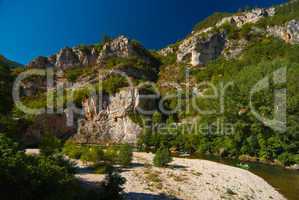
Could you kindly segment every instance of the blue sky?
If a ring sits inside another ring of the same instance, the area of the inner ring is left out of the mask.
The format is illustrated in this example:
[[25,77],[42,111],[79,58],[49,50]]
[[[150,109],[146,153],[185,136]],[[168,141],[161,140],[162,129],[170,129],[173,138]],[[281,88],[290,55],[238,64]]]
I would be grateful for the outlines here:
[[56,52],[63,47],[68,46],[74,46],[80,44],[90,44],[98,42],[104,35],[117,36],[123,34],[138,40],[143,43],[145,47],[153,49],[159,49],[182,38],[191,32],[193,26],[199,21],[217,11],[222,11],[233,12],[248,5],[264,7],[283,2],[283,0],[210,0],[206,1],[196,0],[0,0],[0,53],[10,59],[25,64],[38,55],[48,56]]

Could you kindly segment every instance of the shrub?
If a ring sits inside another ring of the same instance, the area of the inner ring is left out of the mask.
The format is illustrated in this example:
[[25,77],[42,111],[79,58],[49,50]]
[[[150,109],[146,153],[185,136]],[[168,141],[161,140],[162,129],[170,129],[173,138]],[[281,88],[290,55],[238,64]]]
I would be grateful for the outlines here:
[[40,151],[42,155],[48,156],[52,155],[61,151],[62,145],[60,140],[54,136],[50,134],[46,134],[43,138],[40,145]]
[[94,165],[94,169],[96,174],[105,174],[111,171],[112,170],[112,166],[106,163],[99,163]]
[[67,141],[64,146],[63,151],[63,153],[70,157],[70,158],[75,159],[80,159],[81,155],[82,155],[82,151],[81,147],[77,145],[70,141]]
[[172,161],[172,156],[171,158],[170,153],[168,149],[164,148],[160,148],[156,153],[154,157],[153,164],[154,162],[154,166],[159,167],[163,167],[168,166],[166,165]]
[[295,159],[294,159],[295,157],[289,153],[286,152],[278,156],[278,160],[285,166],[288,166],[295,163]]
[[103,151],[100,147],[96,146],[90,146],[88,147],[84,147],[84,148],[81,155],[80,159],[85,162],[91,162],[96,163],[102,160],[103,160],[104,156],[104,152]]
[[126,182],[125,178],[121,177],[118,173],[111,170],[106,177],[104,182],[103,185],[104,193],[102,197],[106,200],[110,199],[117,200],[123,199],[122,193],[124,188],[122,187],[125,183]]
[[118,157],[118,161],[120,165],[125,166],[129,166],[132,161],[133,154],[132,147],[130,145],[126,144],[125,144],[121,146],[119,150]]
[[118,154],[118,149],[117,151],[116,147],[112,146],[110,147],[109,147],[105,150],[104,157],[105,161],[107,161],[113,163],[117,162]]
[[0,189],[1,199],[25,199],[23,200],[55,199],[70,200],[75,198],[76,192],[79,185],[74,176],[71,164],[64,160],[59,156],[28,156],[18,149],[18,145],[9,139],[3,136],[0,136]]

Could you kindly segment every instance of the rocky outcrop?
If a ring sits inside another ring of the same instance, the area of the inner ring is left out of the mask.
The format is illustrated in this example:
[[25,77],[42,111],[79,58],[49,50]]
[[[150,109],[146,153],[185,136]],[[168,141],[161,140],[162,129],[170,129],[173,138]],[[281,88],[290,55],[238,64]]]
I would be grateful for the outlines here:
[[132,45],[131,44],[129,39],[123,36],[121,36],[117,38],[116,39],[109,42],[104,45],[103,49],[99,55],[98,59],[98,63],[100,63],[104,60],[111,57],[118,57],[125,58],[130,56],[136,54]]
[[144,49],[141,45],[136,42],[131,40],[124,36],[121,36],[105,44],[97,59],[97,63],[100,64],[104,63],[107,59],[115,57],[122,58],[137,57],[149,62],[150,62],[150,58],[151,59],[149,55],[147,55],[147,50]]
[[171,47],[167,47],[165,48],[164,48],[157,52],[159,53],[159,54],[163,56],[167,56],[171,54],[175,53],[175,49]]
[[280,38],[281,39],[288,43],[293,44],[299,44],[299,21],[297,20],[292,20],[285,24],[286,25],[280,26],[268,27],[267,29],[268,35],[269,35]]
[[126,58],[135,56],[141,58],[146,61],[152,61],[146,50],[140,45],[124,36],[121,36],[113,40],[106,42],[101,50],[97,49],[93,45],[89,46],[84,46],[71,48],[67,47],[62,49],[56,54],[52,56],[48,57],[38,57],[32,61],[27,65],[30,68],[39,68],[56,67],[65,70],[74,67],[83,66],[81,67],[89,66],[93,66],[99,64],[103,64],[106,59],[113,57]]
[[246,46],[247,46],[248,42],[248,41],[244,39],[239,39],[241,40],[228,40],[225,45],[225,47],[222,53],[225,58],[228,59],[232,59],[238,57],[243,51]]
[[190,62],[190,64],[194,66],[206,64],[209,61],[215,59],[220,55],[224,48],[226,39],[225,38],[225,33],[218,33],[216,34],[200,35],[195,36],[188,39],[183,42],[179,47],[179,49],[177,53],[177,61],[180,62]]
[[62,49],[58,52],[58,53],[49,57],[38,57],[32,61],[27,65],[30,68],[39,68],[56,67],[62,69],[67,69],[78,66],[83,66],[94,65],[96,64],[97,54],[95,49],[91,47],[85,47],[85,49],[82,49],[78,47],[73,48],[69,48],[67,47]]
[[265,17],[272,16],[275,14],[275,8],[264,9],[258,8],[247,12],[243,12],[233,16],[223,18],[221,21],[216,24],[216,27],[219,27],[227,23],[234,25],[235,25],[239,28],[246,24],[250,23],[254,23],[253,24],[257,22],[261,19]]
[[[276,13],[274,8],[265,9],[261,9],[257,8],[247,12],[242,12],[232,16],[223,18],[222,20],[217,23],[215,27],[210,27],[200,31],[191,33],[191,36],[184,40],[182,42],[178,48],[177,55],[177,62],[183,62],[191,64],[192,66],[203,65],[212,60],[217,58],[221,55],[223,55],[227,58],[232,58],[240,54],[246,45],[246,41],[231,41],[227,39],[225,31],[214,31],[214,28],[221,28],[223,25],[228,23],[239,28],[246,24],[251,23],[255,23],[264,17],[272,16]],[[163,55],[168,53],[170,49],[165,49],[160,53]]]
[[136,91],[127,88],[120,91],[120,92],[112,96],[105,95],[102,100],[102,105],[97,105],[95,98],[85,99],[83,103],[84,112],[85,119],[80,120],[77,134],[73,138],[75,142],[80,143],[92,144],[91,143],[101,144],[136,143],[138,135],[141,133],[141,127],[133,122],[129,117],[129,113],[133,111],[138,104],[138,95]]

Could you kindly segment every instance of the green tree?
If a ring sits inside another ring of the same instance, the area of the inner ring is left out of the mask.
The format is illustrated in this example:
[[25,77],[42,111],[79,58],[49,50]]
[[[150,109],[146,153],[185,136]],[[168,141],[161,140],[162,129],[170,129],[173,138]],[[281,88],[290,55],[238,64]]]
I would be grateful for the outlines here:
[[127,166],[125,167],[129,166],[132,161],[133,155],[133,151],[131,146],[127,144],[124,144],[120,146],[118,156],[118,160],[119,164],[123,165],[121,166]]
[[172,156],[171,158],[170,153],[168,149],[164,148],[160,148],[155,154],[153,161],[154,165],[154,166],[159,167],[163,167],[168,166],[166,165],[172,161]]
[[60,152],[62,148],[62,142],[57,138],[51,134],[45,134],[47,135],[43,136],[41,143],[39,147],[40,147],[40,151],[42,155],[49,156]]

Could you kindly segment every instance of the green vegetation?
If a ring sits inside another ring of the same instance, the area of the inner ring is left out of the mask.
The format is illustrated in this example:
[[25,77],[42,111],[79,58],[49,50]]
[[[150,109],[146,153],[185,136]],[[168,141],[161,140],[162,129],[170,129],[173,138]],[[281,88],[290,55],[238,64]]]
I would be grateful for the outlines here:
[[132,161],[133,153],[132,147],[130,145],[126,144],[122,145],[121,145],[119,149],[118,160],[119,164],[126,167],[130,165]]
[[171,157],[168,149],[166,148],[160,148],[155,154],[153,161],[154,165],[154,166],[159,167],[163,167],[168,166],[166,165],[172,161],[172,157]]
[[80,158],[82,161],[87,162],[91,162],[96,164],[97,163],[103,160],[104,156],[104,152],[103,151],[100,147],[96,146],[85,146],[84,148],[83,146],[82,152]]
[[132,161],[133,153],[132,147],[130,145],[126,144],[121,145],[117,146],[104,147],[93,145],[78,145],[74,143],[71,141],[67,141],[64,146],[63,148],[63,152],[68,156],[71,158],[75,159],[79,159],[85,162],[88,162],[93,163],[95,169],[100,171],[102,167],[103,168],[109,168],[109,165],[118,164],[125,167],[129,166]]
[[42,155],[46,156],[50,156],[56,154],[60,152],[62,147],[61,141],[54,136],[50,134],[45,134],[47,135],[44,135],[40,144],[40,150]]
[[2,198],[5,199],[32,199],[30,200],[39,199],[74,199],[76,196],[76,190],[79,186],[73,175],[73,169],[70,164],[58,156],[53,156],[49,157],[39,156],[33,157],[25,155],[19,148],[17,144],[0,134],[0,182]]
[[[163,146],[181,152],[211,154],[219,155],[237,159],[241,155],[247,155],[258,158],[260,160],[278,160],[284,165],[290,165],[298,163],[299,136],[298,131],[299,117],[299,98],[298,94],[299,88],[298,82],[299,72],[299,53],[299,46],[287,44],[280,40],[271,38],[265,38],[258,36],[248,44],[249,45],[238,60],[220,58],[215,61],[210,62],[204,69],[191,71],[191,76],[197,80],[197,84],[203,81],[211,81],[220,90],[222,84],[235,83],[226,90],[224,102],[224,113],[220,112],[220,99],[213,100],[195,96],[187,99],[186,96],[178,96],[183,102],[178,112],[172,115],[168,116],[168,120],[162,118],[162,122],[170,121],[175,122],[197,120],[192,124],[179,125],[174,127],[172,123],[167,123],[163,129],[146,129],[140,138],[139,145],[139,149],[147,151],[155,151]],[[273,72],[284,67],[287,67],[287,83],[276,85],[271,80],[269,87],[265,90],[254,94],[252,100],[252,104],[262,116],[271,119],[273,118],[274,104],[274,91],[283,88],[287,88],[287,123],[288,131],[281,133],[272,129],[252,115],[249,108],[250,98],[250,91],[256,83],[266,77],[273,77]],[[227,133],[225,127],[220,124],[230,124],[234,127],[233,134]],[[166,107],[172,108],[176,106],[177,99],[171,99]],[[198,109],[203,110],[214,110],[218,113],[203,115]],[[205,95],[214,94],[211,88],[205,87]],[[196,107],[190,106],[187,111],[185,106],[192,101],[196,102]],[[153,127],[156,126],[153,119]],[[196,123],[197,127],[193,124]]]
[[259,26],[264,27],[264,28],[267,26],[282,25],[291,20],[296,19],[298,20],[299,18],[299,12],[298,14],[299,6],[299,2],[297,1],[289,1],[288,3],[281,5],[277,6],[276,9],[276,13],[273,17],[269,17],[262,19],[259,23],[258,21]]
[[[21,199],[27,200],[54,199],[70,200],[77,199],[87,200],[90,199],[99,199],[103,200],[116,199],[122,199],[124,179],[111,167],[107,167],[104,173],[107,173],[106,178],[98,190],[82,188],[79,182],[74,176],[75,170],[74,165],[68,161],[61,155],[59,151],[53,151],[53,153],[45,155],[43,150],[41,155],[31,156],[24,154],[19,145],[8,138],[0,134],[0,186],[1,198],[14,200]],[[52,138],[43,143],[43,147],[47,147],[47,151],[52,145],[56,149]],[[95,159],[94,155],[99,155],[95,153],[90,156],[91,160]]]
[[85,75],[90,75],[92,72],[92,68],[90,67],[74,67],[69,69],[64,72],[66,77],[68,81],[72,82],[76,82],[79,77]]
[[2,114],[6,114],[11,110],[12,106],[12,96],[11,98],[12,85],[13,77],[9,74],[11,74],[10,68],[6,65],[0,62],[0,113]]
[[208,17],[202,21],[195,25],[194,29],[192,30],[197,31],[198,31],[211,27],[215,26],[220,20],[226,17],[232,16],[231,15],[233,14],[227,13],[223,13],[217,12],[212,15]]

